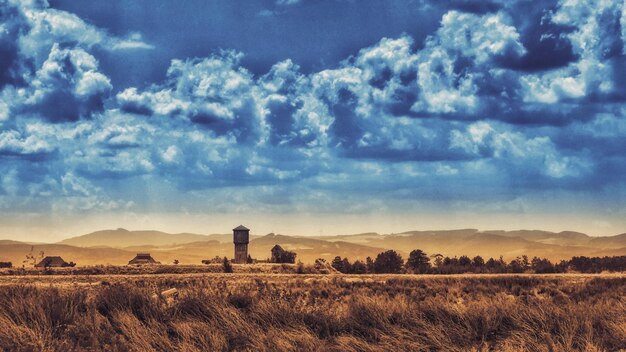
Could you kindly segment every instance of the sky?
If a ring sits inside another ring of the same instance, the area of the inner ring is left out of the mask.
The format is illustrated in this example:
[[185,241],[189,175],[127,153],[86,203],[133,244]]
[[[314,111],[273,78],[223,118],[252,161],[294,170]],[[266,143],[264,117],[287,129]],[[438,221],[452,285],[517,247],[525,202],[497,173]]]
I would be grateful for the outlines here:
[[580,1],[278,0],[202,1],[110,0],[105,2],[60,0],[0,0],[0,237],[32,241],[53,241],[105,228],[154,229],[172,232],[223,233],[242,223],[258,234],[329,235],[376,231],[381,233],[452,228],[573,230],[595,235],[626,233],[626,9],[622,1]]

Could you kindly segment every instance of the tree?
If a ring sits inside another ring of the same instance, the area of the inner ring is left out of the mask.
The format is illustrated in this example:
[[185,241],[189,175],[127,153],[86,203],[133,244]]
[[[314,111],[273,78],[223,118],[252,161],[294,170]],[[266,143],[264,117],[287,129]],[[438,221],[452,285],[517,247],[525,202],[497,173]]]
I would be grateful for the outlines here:
[[443,266],[448,266],[457,265],[458,263],[458,259],[456,258],[451,258],[446,256],[443,260],[442,263]]
[[173,262],[174,265],[178,265],[180,263],[178,259],[175,259]]
[[331,265],[332,267],[338,271],[342,273],[344,273],[343,262],[342,258],[339,256],[337,256],[332,260]]
[[352,272],[355,274],[363,274],[367,273],[367,268],[366,264],[359,260],[356,260],[352,265]]
[[33,253],[34,249],[34,246],[31,246],[31,250],[30,251],[26,256],[25,260],[22,262],[34,266],[38,263],[43,259],[45,255],[43,251],[40,251],[37,256]]
[[472,265],[477,268],[481,268],[483,267],[485,263],[483,258],[480,256],[475,256],[472,260]]
[[409,257],[407,260],[406,265],[407,268],[415,273],[424,273],[428,272],[431,267],[430,260],[426,254],[421,250],[417,249],[410,252]]
[[534,272],[539,274],[548,273],[553,273],[555,272],[555,268],[553,264],[547,259],[537,258],[539,257],[534,257],[531,262],[531,268]]
[[503,260],[501,256],[499,260],[495,260],[494,258],[489,258],[485,264],[485,267],[489,273],[502,273],[506,272],[506,264]]
[[472,262],[470,258],[468,256],[462,255],[458,260],[458,264],[464,267],[466,267],[470,266]]
[[404,262],[402,258],[398,253],[393,250],[389,250],[378,254],[378,255],[374,262],[374,271],[377,273],[397,273],[401,272]]
[[347,273],[352,273],[352,265],[349,261],[347,257],[342,260],[342,266],[344,271],[342,272]]
[[371,257],[368,256],[366,259],[366,264],[367,272],[369,273],[373,273],[374,271],[374,262]]
[[434,263],[435,267],[439,268],[442,266],[443,262],[443,255],[438,253],[431,256],[433,259],[434,257]]
[[527,255],[522,255],[521,258],[521,263],[525,273],[527,271],[531,268],[529,260]]
[[525,269],[523,261],[521,257],[517,257],[517,258],[511,261],[508,266],[508,270],[513,273],[522,273],[526,270]]

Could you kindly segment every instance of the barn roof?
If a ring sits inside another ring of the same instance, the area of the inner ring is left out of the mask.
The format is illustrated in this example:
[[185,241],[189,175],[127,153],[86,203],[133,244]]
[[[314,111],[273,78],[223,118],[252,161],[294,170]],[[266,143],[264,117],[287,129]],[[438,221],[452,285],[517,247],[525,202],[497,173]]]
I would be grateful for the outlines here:
[[245,230],[249,231],[249,229],[242,225],[239,225],[239,226],[233,229],[233,231]]

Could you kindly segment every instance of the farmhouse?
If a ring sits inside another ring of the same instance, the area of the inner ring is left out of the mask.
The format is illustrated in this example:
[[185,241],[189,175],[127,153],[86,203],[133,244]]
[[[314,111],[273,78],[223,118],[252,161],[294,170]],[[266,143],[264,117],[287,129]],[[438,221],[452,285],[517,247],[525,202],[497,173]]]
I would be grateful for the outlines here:
[[66,262],[59,256],[48,256],[44,258],[43,258],[39,263],[34,266],[38,268],[59,267],[67,267],[74,266],[74,263],[70,263]]
[[158,262],[149,254],[151,253],[137,253],[136,257],[129,261],[128,265],[145,265],[160,264],[160,262]]

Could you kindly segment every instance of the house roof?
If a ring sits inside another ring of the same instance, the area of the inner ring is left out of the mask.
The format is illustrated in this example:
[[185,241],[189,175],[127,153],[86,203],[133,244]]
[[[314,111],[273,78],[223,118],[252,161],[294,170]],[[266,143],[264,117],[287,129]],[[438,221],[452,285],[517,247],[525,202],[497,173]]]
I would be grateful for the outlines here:
[[149,254],[151,253],[138,253],[135,258],[129,261],[129,265],[136,264],[160,264]]
[[239,225],[239,226],[233,229],[233,231],[237,231],[242,230],[249,231],[249,229],[242,225]]
[[152,260],[153,260],[152,256],[148,253],[138,253],[134,259]]
[[277,244],[273,247],[272,247],[271,251],[279,250],[283,250],[283,248],[279,245]]
[[59,265],[61,266],[66,264],[66,262],[59,256],[48,256],[44,258],[35,266],[54,266]]

